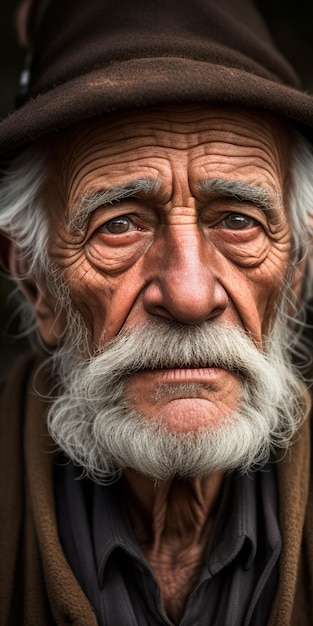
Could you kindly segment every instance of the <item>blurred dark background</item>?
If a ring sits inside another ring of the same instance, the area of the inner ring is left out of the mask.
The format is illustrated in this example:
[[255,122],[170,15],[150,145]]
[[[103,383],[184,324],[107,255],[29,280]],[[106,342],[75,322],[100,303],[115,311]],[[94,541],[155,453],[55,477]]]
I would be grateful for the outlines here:
[[[289,60],[301,77],[304,85],[307,90],[313,93],[313,0],[256,0],[257,5],[263,14],[268,24],[277,45]],[[0,13],[1,17],[0,24],[0,118],[5,117],[14,107],[14,99],[20,71],[22,66],[24,54],[17,46],[14,33],[13,18],[16,7],[20,0],[0,0],[1,4]],[[12,290],[11,281],[0,275],[0,326],[1,330],[0,351],[0,369],[8,365],[16,353],[26,348],[25,340],[16,339],[19,327],[18,316],[15,315],[16,305],[13,298],[9,297]]]

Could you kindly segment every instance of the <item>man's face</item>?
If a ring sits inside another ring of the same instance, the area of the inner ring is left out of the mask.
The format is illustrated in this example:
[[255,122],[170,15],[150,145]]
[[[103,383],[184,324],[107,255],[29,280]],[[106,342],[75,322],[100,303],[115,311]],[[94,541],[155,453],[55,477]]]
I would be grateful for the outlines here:
[[[69,134],[59,151],[53,184],[48,192],[53,225],[50,246],[51,255],[67,281],[74,306],[79,310],[89,330],[92,345],[101,347],[120,333],[151,322],[172,321],[188,326],[215,320],[247,331],[260,348],[273,322],[287,268],[291,241],[289,228],[282,202],[284,179],[284,155],[289,142],[277,122],[252,112],[192,107],[134,113],[130,116],[96,121],[82,125]],[[188,432],[221,420],[238,406],[241,389],[240,380],[233,371],[216,367],[178,368],[144,370],[129,376],[126,393],[131,406],[148,419],[158,416],[170,431]],[[195,398],[194,384],[198,384],[198,392]],[[163,393],[156,393],[161,385]]]

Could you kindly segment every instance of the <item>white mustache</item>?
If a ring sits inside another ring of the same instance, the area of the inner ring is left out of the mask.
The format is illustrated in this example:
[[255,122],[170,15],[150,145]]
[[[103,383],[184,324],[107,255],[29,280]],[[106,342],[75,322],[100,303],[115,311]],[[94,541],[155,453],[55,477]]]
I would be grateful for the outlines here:
[[108,368],[112,377],[112,382],[117,382],[122,378],[140,370],[153,369],[218,367],[229,370],[234,370],[245,378],[252,375],[253,363],[256,358],[267,360],[267,355],[259,351],[246,332],[238,328],[212,321],[200,325],[186,326],[171,322],[165,322],[140,326],[120,334],[106,345],[97,356],[93,357],[93,361],[97,360],[106,373]]

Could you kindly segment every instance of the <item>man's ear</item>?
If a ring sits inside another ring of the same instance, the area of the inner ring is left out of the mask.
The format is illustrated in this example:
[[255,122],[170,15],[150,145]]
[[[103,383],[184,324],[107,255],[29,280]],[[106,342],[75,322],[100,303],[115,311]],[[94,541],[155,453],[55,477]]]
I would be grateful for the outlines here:
[[60,313],[57,312],[56,307],[57,302],[55,297],[50,294],[44,282],[40,283],[31,277],[25,277],[26,272],[19,258],[15,244],[11,242],[7,236],[0,232],[0,257],[1,265],[5,271],[9,273],[18,285],[21,291],[28,301],[34,313],[38,329],[41,337],[44,342],[51,347],[55,347],[58,343],[64,327],[64,324],[60,317]]

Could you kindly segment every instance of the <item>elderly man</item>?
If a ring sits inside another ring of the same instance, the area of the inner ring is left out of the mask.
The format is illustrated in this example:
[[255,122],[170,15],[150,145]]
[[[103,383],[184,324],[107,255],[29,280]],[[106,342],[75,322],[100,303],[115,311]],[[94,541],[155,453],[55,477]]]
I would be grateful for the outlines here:
[[265,27],[249,0],[172,0],[168,2],[55,0],[31,5],[32,60],[23,74],[19,109],[0,124],[0,145],[4,172],[0,198],[1,258],[25,298],[25,327],[37,328],[39,341],[17,364],[4,387],[1,414],[1,624],[131,625],[232,626],[236,625],[309,626],[313,613],[313,518],[310,473],[309,395],[310,345],[305,329],[305,309],[310,298],[310,222],[313,211],[313,160],[307,137],[313,124],[313,99],[299,90],[293,71],[274,48]]

